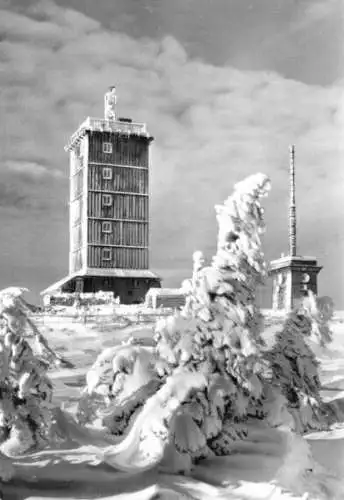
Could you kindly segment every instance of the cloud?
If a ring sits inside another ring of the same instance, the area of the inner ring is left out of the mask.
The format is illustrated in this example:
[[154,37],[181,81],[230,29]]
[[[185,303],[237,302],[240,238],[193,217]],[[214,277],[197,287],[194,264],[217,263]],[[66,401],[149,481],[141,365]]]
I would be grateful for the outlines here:
[[[338,84],[326,87],[314,86],[286,79],[274,72],[242,71],[227,66],[222,68],[191,58],[174,37],[165,37],[160,40],[136,39],[104,29],[99,23],[69,9],[63,9],[50,2],[45,2],[17,13],[4,8],[0,13],[0,31],[4,40],[0,49],[1,116],[5,118],[1,127],[0,162],[7,166],[12,183],[16,179],[18,193],[23,184],[23,173],[38,181],[30,184],[29,195],[42,204],[42,223],[57,241],[51,257],[52,262],[64,252],[67,260],[67,238],[66,201],[68,197],[68,158],[62,148],[85,116],[102,116],[103,93],[110,84],[117,84],[120,115],[146,122],[155,140],[152,147],[151,200],[152,230],[152,265],[175,277],[168,282],[176,286],[184,276],[194,249],[202,247],[210,258],[215,246],[216,227],[213,206],[227,197],[236,181],[254,172],[263,171],[272,177],[273,190],[266,206],[268,229],[266,244],[268,258],[275,257],[285,250],[287,237],[288,144],[296,143],[298,210],[303,254],[323,252],[326,270],[325,289],[330,296],[333,281],[344,274],[334,263],[336,252],[343,252],[343,241],[332,250],[329,243],[341,229],[344,212],[342,197],[344,184],[342,131],[343,127],[342,86]],[[50,211],[58,218],[58,232],[51,226]],[[335,296],[344,302],[339,283]]]
[[6,161],[4,166],[10,174],[11,173],[20,174],[24,175],[28,178],[37,179],[43,179],[46,177],[62,178],[64,176],[60,170],[54,168],[50,168],[33,161],[29,162],[23,161],[14,161],[10,160]]
[[0,181],[0,207],[8,207],[23,208],[27,208],[28,204],[27,203],[27,198],[25,195],[21,194],[19,190]]
[[303,20],[296,26],[300,29],[309,26],[314,23],[322,23],[334,15],[338,15],[338,13],[343,12],[343,5],[341,0],[312,0],[311,2],[307,2],[304,11]]

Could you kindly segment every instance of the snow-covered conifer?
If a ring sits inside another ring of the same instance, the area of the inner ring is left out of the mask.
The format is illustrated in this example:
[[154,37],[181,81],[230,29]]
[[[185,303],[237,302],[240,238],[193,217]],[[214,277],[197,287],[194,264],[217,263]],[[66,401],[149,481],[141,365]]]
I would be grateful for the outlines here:
[[[0,314],[3,324],[0,339],[0,386],[1,391],[0,420],[0,449],[5,455],[12,456],[25,453],[30,449],[44,446],[50,440],[52,419],[51,410],[51,403],[53,388],[47,372],[51,362],[73,366],[52,350],[44,337],[38,330],[28,315],[29,308],[22,296],[27,290],[21,288],[11,287],[0,292]],[[38,354],[33,348],[28,338],[33,336]],[[30,336],[28,330],[32,331]]]

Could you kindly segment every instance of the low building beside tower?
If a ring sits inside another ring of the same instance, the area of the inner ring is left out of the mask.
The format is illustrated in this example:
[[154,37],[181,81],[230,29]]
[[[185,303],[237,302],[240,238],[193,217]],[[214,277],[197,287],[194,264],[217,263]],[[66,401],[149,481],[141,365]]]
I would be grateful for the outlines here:
[[316,295],[318,294],[317,277],[322,267],[318,265],[317,261],[315,257],[299,256],[287,256],[271,261],[269,273],[273,280],[273,302],[272,306],[273,310],[290,310],[310,291]]

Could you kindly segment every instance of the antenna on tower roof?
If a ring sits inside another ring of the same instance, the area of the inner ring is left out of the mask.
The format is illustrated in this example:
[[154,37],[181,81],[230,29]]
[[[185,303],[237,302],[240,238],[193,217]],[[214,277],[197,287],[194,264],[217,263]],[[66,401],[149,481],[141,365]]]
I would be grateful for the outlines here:
[[105,120],[116,121],[116,102],[117,104],[116,87],[114,86],[110,86],[107,92],[105,93],[104,98],[104,116]]
[[289,214],[289,251],[291,257],[295,257],[297,248],[296,231],[296,211],[295,188],[295,146],[291,145],[289,148],[289,154],[290,162],[289,167],[290,189]]

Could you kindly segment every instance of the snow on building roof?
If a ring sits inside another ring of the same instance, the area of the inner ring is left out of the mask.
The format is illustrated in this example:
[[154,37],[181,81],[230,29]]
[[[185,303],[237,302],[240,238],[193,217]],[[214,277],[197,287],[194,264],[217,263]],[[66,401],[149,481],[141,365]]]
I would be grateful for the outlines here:
[[84,272],[79,274],[79,276],[102,276],[106,277],[129,278],[135,278],[156,279],[160,279],[158,275],[149,270],[135,269],[105,269],[97,268],[91,269],[93,268],[89,268]]
[[111,120],[100,118],[87,117],[71,137],[68,143],[65,147],[65,151],[70,151],[83,137],[88,131],[93,132],[98,132],[96,131],[104,132],[121,133],[131,135],[131,134],[145,137],[149,139],[153,139],[148,133],[146,124],[130,122],[119,120]]
[[185,295],[185,293],[182,289],[178,288],[155,288],[151,287],[147,293],[147,294],[151,295],[160,296]]
[[70,275],[67,276],[54,283],[42,291],[41,290],[40,295],[48,295],[52,293],[56,292],[65,284],[69,281],[70,281],[76,276]]
[[54,283],[40,293],[40,295],[47,295],[56,292],[63,287],[63,285],[76,278],[81,277],[94,276],[122,278],[145,279],[155,279],[160,280],[161,278],[150,270],[143,270],[121,269],[94,269],[90,268],[85,271],[80,272],[69,275]]

